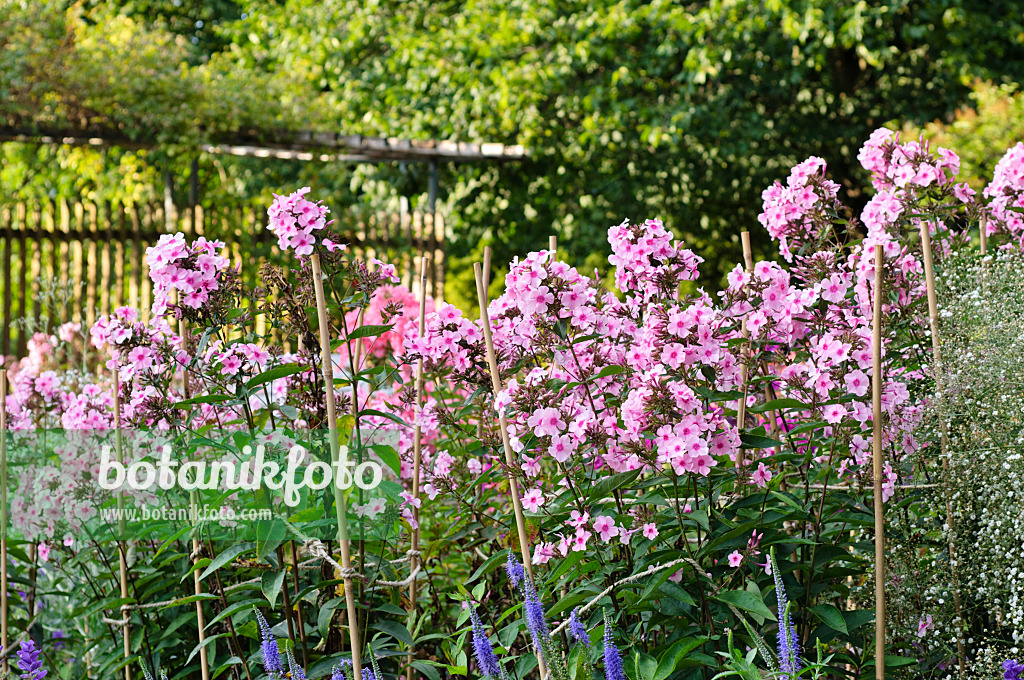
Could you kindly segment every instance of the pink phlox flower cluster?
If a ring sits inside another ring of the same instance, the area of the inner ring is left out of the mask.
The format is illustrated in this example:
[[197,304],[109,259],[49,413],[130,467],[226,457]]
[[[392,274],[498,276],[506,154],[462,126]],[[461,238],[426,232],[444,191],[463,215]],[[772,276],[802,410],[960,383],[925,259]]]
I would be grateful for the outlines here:
[[[404,338],[410,335],[414,337],[418,334],[419,304],[415,295],[406,287],[399,285],[385,285],[375,291],[363,313],[362,325],[383,325],[385,321],[385,311],[390,306],[400,309],[398,316],[389,316],[388,323],[393,324],[393,329],[379,336],[360,339],[363,355],[381,359],[389,352],[396,355],[401,354],[404,346]],[[346,327],[350,330],[355,329],[359,310],[351,310],[346,315]],[[435,305],[432,298],[426,299],[426,309],[428,314],[434,313]]]
[[370,257],[369,263],[382,280],[386,280],[393,284],[399,284],[401,280],[397,273],[396,265],[385,263],[375,257]]
[[564,263],[555,260],[553,251],[530,252],[523,260],[514,259],[505,278],[505,292],[489,304],[488,314],[491,321],[496,349],[511,361],[538,347],[550,347],[556,344],[560,335],[576,333],[589,334],[602,329],[606,321],[596,310],[596,290],[589,279]]
[[[10,519],[14,528],[26,538],[54,542],[68,537],[80,534],[83,523],[95,517],[106,498],[97,492],[95,481],[98,477],[102,448],[112,443],[97,430],[108,430],[112,423],[105,418],[74,429],[65,429],[55,441],[55,433],[45,433],[46,444],[36,444],[23,439],[22,444],[48,453],[35,464],[17,471],[16,482],[12,487]],[[80,396],[96,400],[96,405],[109,406],[110,393],[96,385],[86,385]],[[133,448],[132,432],[124,432],[126,465],[142,458],[144,453]],[[152,503],[156,500],[151,492],[127,489],[128,495],[141,503]]]
[[81,324],[74,322],[66,322],[58,328],[57,336],[62,342],[69,343],[73,343],[81,329]]
[[[278,239],[278,247],[285,251],[293,249],[298,256],[307,256],[313,253],[318,244],[317,234],[330,224],[326,219],[330,211],[322,202],[312,202],[305,197],[310,191],[310,187],[304,187],[286,196],[274,194],[274,200],[268,209],[269,229]],[[323,238],[320,243],[330,251],[343,246],[339,246],[329,239]]]
[[[710,473],[711,468],[716,466],[719,462],[710,454],[709,439],[714,437],[711,433],[713,425],[701,414],[683,419],[674,425],[666,424],[657,429],[657,460],[659,464],[669,466],[676,474],[681,476],[690,473],[706,476]],[[738,442],[724,434],[722,440],[728,452],[738,447]]]
[[458,373],[469,371],[471,367],[471,361],[474,356],[483,356],[483,334],[477,323],[463,316],[462,310],[444,302],[438,310],[427,314],[425,325],[425,335],[420,337],[418,333],[418,325],[406,328],[403,341],[407,359],[411,364],[414,359],[422,357],[429,370],[448,368]]
[[212,294],[220,288],[220,278],[231,262],[217,252],[226,246],[222,241],[209,241],[203,236],[191,244],[186,243],[185,235],[179,232],[174,234],[163,234],[155,245],[146,250],[146,259],[154,286],[152,313],[157,316],[163,315],[172,301],[172,291],[176,291],[179,305],[192,309],[198,309],[206,303]]
[[214,351],[210,358],[212,363],[220,366],[219,374],[223,376],[250,375],[260,372],[266,368],[271,358],[268,351],[256,343],[237,343],[229,346],[222,351]]
[[[862,211],[861,220],[867,229],[868,237],[862,245],[869,252],[876,243],[884,246],[887,258],[896,257],[900,251],[899,219],[909,220],[912,227],[917,227],[921,218],[916,216],[931,205],[962,204],[974,213],[974,192],[967,184],[955,182],[960,166],[960,159],[953,151],[940,147],[933,154],[928,144],[917,141],[900,142],[898,133],[882,128],[874,132],[859,152],[859,158],[863,166],[872,173],[872,182],[877,191]],[[951,245],[947,231],[937,245],[942,252],[948,252]],[[937,200],[922,201],[930,195]]]
[[127,382],[137,375],[157,374],[167,368],[165,357],[171,356],[179,363],[185,363],[186,358],[180,347],[180,339],[172,331],[165,318],[158,316],[152,318],[148,324],[141,322],[138,310],[130,307],[120,307],[113,314],[101,316],[90,330],[91,344],[97,348],[109,348],[112,357],[107,366],[112,369],[118,368],[122,382]]
[[940,147],[936,154],[932,154],[927,145],[918,141],[900,142],[899,133],[885,128],[879,128],[873,132],[858,153],[858,160],[865,169],[872,173],[872,183],[876,190],[881,191],[897,188],[927,187],[952,183],[959,171],[960,161],[958,155],[950,150]]
[[777,181],[762,193],[763,209],[758,217],[759,221],[779,244],[780,252],[788,262],[792,262],[794,253],[820,240],[831,227],[831,216],[839,209],[838,193],[839,185],[824,177],[826,166],[824,159],[812,157],[793,168],[785,185]]
[[655,219],[648,220],[642,224],[630,225],[628,219],[609,230],[608,238],[612,251],[608,261],[615,269],[615,279],[618,289],[630,297],[635,304],[645,303],[656,297],[663,296],[674,297],[681,282],[695,280],[698,275],[697,268],[704,260],[673,239],[673,234],[665,228],[661,220]]
[[996,165],[992,180],[983,191],[983,195],[989,199],[986,232],[989,236],[1002,232],[1014,237],[1018,248],[1024,247],[1024,214],[1014,209],[1024,208],[1024,143],[1019,142],[1007,151]]

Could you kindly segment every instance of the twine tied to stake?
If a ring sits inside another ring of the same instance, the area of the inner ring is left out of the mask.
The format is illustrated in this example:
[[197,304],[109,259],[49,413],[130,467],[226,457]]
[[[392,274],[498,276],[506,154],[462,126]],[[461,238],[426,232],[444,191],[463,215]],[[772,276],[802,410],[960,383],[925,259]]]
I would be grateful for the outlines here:
[[[302,550],[318,559],[325,560],[337,570],[341,578],[347,580],[353,580],[357,579],[368,582],[372,585],[377,585],[385,587],[407,587],[417,579],[421,571],[419,562],[409,576],[400,581],[371,580],[354,568],[345,568],[332,557],[322,542],[314,538],[304,540]],[[392,563],[394,564],[401,563],[422,555],[422,551],[409,549],[405,557]]]
[[119,620],[110,619],[106,617],[102,617],[101,621],[105,624],[122,627],[130,623],[130,619],[126,618]]

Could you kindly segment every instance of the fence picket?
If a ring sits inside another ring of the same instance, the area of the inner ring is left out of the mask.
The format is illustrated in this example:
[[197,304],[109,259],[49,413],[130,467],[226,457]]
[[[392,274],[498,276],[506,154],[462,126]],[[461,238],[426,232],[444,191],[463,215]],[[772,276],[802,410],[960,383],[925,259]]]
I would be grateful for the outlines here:
[[57,220],[58,218],[58,207],[56,203],[51,200],[46,203],[45,207],[50,246],[50,276],[54,281],[56,285],[60,286],[60,237]]
[[41,310],[40,279],[43,274],[44,261],[43,214],[39,207],[35,206],[29,211],[30,216],[29,234],[31,234],[31,254],[27,261],[31,263],[29,277],[27,294],[31,296],[32,319],[39,318]]
[[126,250],[125,246],[128,241],[126,222],[126,206],[118,205],[117,215],[118,235],[114,242],[114,273],[115,283],[114,292],[118,307],[126,305],[125,295],[125,260]]
[[129,216],[131,228],[131,248],[129,282],[129,288],[127,304],[134,307],[139,306],[141,293],[141,258],[142,254],[140,234],[141,223],[137,204],[131,204],[129,211]]
[[[112,240],[109,228],[107,238],[100,238],[99,220],[96,224],[97,238],[97,247],[101,251],[100,262],[100,285],[97,296],[96,316],[97,320],[102,314],[113,310],[116,306],[112,298],[112,266],[111,258]],[[113,211],[111,202],[104,201],[100,206],[103,224],[112,226]]]
[[4,357],[11,355],[11,341],[12,331],[11,327],[12,313],[12,304],[11,287],[9,283],[12,262],[11,253],[11,246],[12,240],[10,236],[12,225],[12,212],[10,208],[5,208],[0,214],[0,223],[4,228],[3,249],[3,271],[8,273],[8,283],[4,284],[3,299],[3,324],[4,331],[2,341],[2,349]]
[[[71,320],[81,322],[86,333],[99,316],[123,305],[139,307],[143,321],[148,321],[153,293],[144,251],[167,232],[168,208],[163,201],[134,204],[62,199],[0,205],[0,263],[3,267],[0,348],[4,355],[25,356],[31,334],[18,320],[24,317],[55,316],[61,311],[44,309],[40,296],[40,276],[72,290],[62,317],[49,319],[53,325]],[[404,196],[395,211],[352,210],[338,213],[333,229],[342,234],[340,241],[349,243],[349,252],[356,257],[375,257],[394,263],[406,286],[416,287],[412,271],[415,255],[433,252],[428,291],[435,298],[441,295],[443,280],[444,234],[442,220],[412,209]],[[262,286],[258,263],[267,259],[287,264],[290,256],[280,251],[273,236],[265,229],[265,206],[254,204],[228,207],[195,207],[193,233],[226,241],[234,265],[242,264],[241,278],[246,287]],[[192,211],[170,208],[169,221],[183,227]],[[254,331],[281,335],[258,315]]]
[[[18,270],[19,274],[18,299],[18,318],[26,316],[26,300],[28,284],[27,249],[27,213],[25,204],[18,203],[18,221],[19,225],[18,242]],[[27,348],[27,339],[25,326],[20,324],[17,328],[18,335],[17,352],[18,356],[25,356]]]
[[84,264],[85,242],[82,236],[85,228],[85,211],[83,203],[75,203],[74,210],[76,230],[78,235],[73,241],[74,259],[69,273],[73,286],[73,295],[72,300],[73,308],[79,322],[83,323],[86,329],[84,310],[86,285],[85,280],[85,268]]

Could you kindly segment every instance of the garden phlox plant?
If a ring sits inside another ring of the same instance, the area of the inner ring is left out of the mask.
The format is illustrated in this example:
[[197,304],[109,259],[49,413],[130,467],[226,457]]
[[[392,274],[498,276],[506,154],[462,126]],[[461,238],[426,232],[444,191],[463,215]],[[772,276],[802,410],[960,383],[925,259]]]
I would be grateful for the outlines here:
[[[544,248],[513,259],[488,310],[502,389],[494,395],[479,316],[444,302],[427,302],[424,335],[419,335],[418,302],[387,262],[354,258],[307,187],[275,198],[266,215],[286,265],[265,267],[257,291],[246,288],[218,241],[166,234],[147,253],[155,303],[148,314],[127,306],[98,317],[85,348],[71,326],[33,336],[27,356],[11,368],[10,421],[17,430],[147,428],[167,440],[190,442],[187,455],[214,460],[237,454],[242,440],[287,450],[307,431],[327,428],[324,390],[333,388],[348,444],[396,471],[380,493],[351,497],[351,519],[365,522],[351,540],[360,568],[359,624],[372,636],[364,680],[401,669],[407,657],[425,678],[438,667],[505,680],[544,662],[557,678],[599,666],[610,680],[622,680],[652,668],[722,668],[719,656],[754,667],[732,642],[737,638],[777,665],[779,677],[799,678],[835,662],[864,673],[873,652],[870,625],[872,451],[872,306],[881,299],[883,500],[888,511],[927,518],[934,565],[948,558],[945,506],[918,489],[946,485],[934,419],[936,366],[931,357],[920,232],[927,231],[939,266],[972,247],[963,226],[982,225],[1008,256],[1021,249],[1024,145],[1007,152],[988,187],[977,193],[958,179],[957,154],[881,128],[857,154],[876,191],[854,216],[824,158],[807,158],[764,192],[760,220],[781,256],[735,266],[721,290],[699,276],[703,260],[657,219],[618,222],[608,230],[610,276],[579,270]],[[69,464],[19,472],[10,510],[14,528],[63,560],[84,559],[76,528],[109,499],[85,492],[97,472],[98,452],[89,448],[72,455],[72,434],[55,452]],[[324,644],[278,643],[259,608],[252,623],[234,591],[217,591],[220,626],[233,655],[257,655],[268,677],[306,677],[313,656],[333,678],[347,677],[350,662],[326,648],[336,631],[339,597],[304,594],[290,605],[306,616],[302,632]],[[898,605],[891,646],[936,674],[954,662],[956,639],[979,609],[952,616],[930,592]],[[298,571],[282,537],[274,548],[246,547],[211,568],[217,548],[203,545],[203,577],[210,583],[231,571],[267,598],[267,612]],[[393,577],[413,531],[420,530],[422,565],[443,555],[446,580],[431,572],[411,604],[374,580]],[[324,270],[335,385],[323,385],[311,279],[314,253]],[[518,545],[509,477],[517,479],[529,551],[522,562],[507,548]],[[62,347],[92,356],[91,371],[63,370],[56,356]],[[453,622],[446,635],[424,632],[416,608]],[[421,496],[413,495],[413,430],[421,432]],[[412,377],[420,360],[426,373],[422,406],[418,406]],[[113,372],[121,384],[122,423],[113,422]],[[141,540],[131,549],[146,560],[168,549]],[[507,465],[497,413],[505,415],[513,465]],[[187,574],[162,561],[156,568],[177,586]],[[990,627],[1012,636],[1018,621],[1001,615]],[[883,249],[882,289],[875,289],[875,245]],[[762,631],[777,638],[777,652],[763,648]],[[152,453],[128,446],[128,463]],[[229,434],[218,442],[203,440],[216,427]],[[259,569],[238,559],[256,551]],[[565,650],[554,620],[564,619]],[[818,649],[813,663],[800,652]]]

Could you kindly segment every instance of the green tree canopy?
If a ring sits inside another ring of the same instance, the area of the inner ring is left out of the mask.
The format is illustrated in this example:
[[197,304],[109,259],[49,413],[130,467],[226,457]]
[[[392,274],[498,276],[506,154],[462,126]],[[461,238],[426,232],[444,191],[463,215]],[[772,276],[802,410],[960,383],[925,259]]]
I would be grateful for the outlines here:
[[[478,0],[471,2],[266,0],[216,3],[201,16],[168,10],[161,1],[75,4],[47,0],[41,9],[2,0],[4,25],[0,38],[0,116],[11,126],[74,124],[182,145],[236,133],[266,137],[283,128],[308,128],[411,138],[520,143],[532,152],[529,162],[494,166],[452,166],[443,168],[442,199],[454,237],[450,252],[456,299],[471,300],[467,263],[487,241],[495,245],[497,263],[513,252],[542,247],[553,231],[576,263],[603,261],[606,227],[625,218],[660,217],[722,271],[737,259],[739,230],[756,230],[761,191],[791,164],[813,154],[837,164],[849,159],[871,130],[889,121],[923,122],[946,118],[965,101],[975,77],[1017,83],[1024,68],[1024,21],[1015,3],[977,0],[768,0],[739,0],[691,3],[577,0]],[[422,171],[381,167],[357,175],[423,191]],[[231,181],[254,193],[265,192],[268,175],[239,162],[228,169]],[[856,206],[861,188],[855,179],[847,185],[848,199]],[[836,176],[859,176],[838,165]]]

